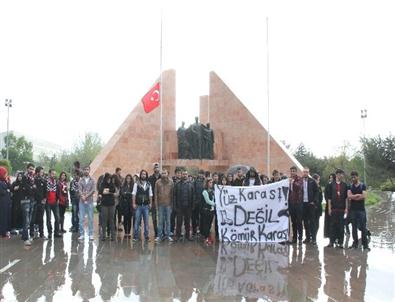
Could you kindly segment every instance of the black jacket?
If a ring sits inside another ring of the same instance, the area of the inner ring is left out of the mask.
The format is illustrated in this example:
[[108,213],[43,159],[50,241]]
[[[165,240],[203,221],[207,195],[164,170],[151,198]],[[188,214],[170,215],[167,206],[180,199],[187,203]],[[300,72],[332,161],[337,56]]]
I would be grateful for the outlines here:
[[[318,207],[318,186],[315,180],[309,177],[307,179],[308,201],[310,203],[314,202],[312,203],[316,204],[314,205]],[[304,178],[303,180],[302,178],[302,186],[303,184]]]
[[204,189],[204,178],[199,178],[199,177],[195,180],[194,184],[194,188],[195,198],[194,197],[195,206],[202,206],[201,202],[202,198],[202,193]]
[[243,177],[240,179],[236,177],[233,181],[232,187],[233,186],[243,186],[243,185],[245,178]]
[[329,198],[331,201],[331,209],[344,210],[346,206],[346,199],[348,198],[347,193],[348,189],[348,185],[344,182],[340,182],[340,195],[338,199],[336,187],[336,183],[335,181],[331,183],[330,188]]
[[322,206],[323,194],[321,186],[317,186],[318,188],[318,196],[317,211],[317,215],[320,216],[322,215]]
[[119,209],[122,214],[123,215],[128,216],[132,215],[132,194],[134,183],[133,185],[133,181],[129,187],[125,184],[121,187],[120,192],[120,194]]
[[[102,196],[101,203],[102,206],[114,206],[115,204],[115,200],[114,195],[115,191],[115,187],[112,183],[108,184],[102,183],[101,188],[100,186],[99,194]],[[104,189],[105,189],[108,188],[110,193],[111,194],[103,194]]]
[[36,177],[35,180],[36,187],[35,194],[35,199],[37,202],[41,202],[46,198],[47,194],[47,183],[45,179],[41,177]]
[[70,182],[70,187],[69,189],[71,202],[79,202],[80,197],[79,186],[79,182],[74,179]]
[[[21,188],[22,188],[22,182],[17,180],[18,181],[14,181],[11,186],[12,198],[13,201],[18,204],[24,197],[24,193]],[[15,187],[19,187],[17,191],[15,188]]]
[[22,195],[22,200],[26,200],[26,199],[30,200],[34,200],[35,196],[36,188],[34,187],[35,185],[34,178],[32,182],[30,180],[25,174],[22,179],[21,186],[20,191],[21,189]]
[[194,198],[194,188],[192,183],[188,181],[180,181],[175,185],[174,192],[174,208],[177,209],[184,208],[188,208],[192,209]]

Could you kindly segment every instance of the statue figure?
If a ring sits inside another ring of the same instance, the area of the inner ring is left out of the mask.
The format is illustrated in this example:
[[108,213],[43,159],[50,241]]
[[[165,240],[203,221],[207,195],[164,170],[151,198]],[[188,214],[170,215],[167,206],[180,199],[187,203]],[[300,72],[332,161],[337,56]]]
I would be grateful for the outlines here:
[[207,123],[205,127],[204,125],[204,141],[205,141],[204,145],[205,155],[204,153],[204,158],[209,159],[214,159],[214,134],[212,129],[210,129],[210,123]]
[[198,159],[202,159],[202,129],[201,125],[198,120],[198,117],[195,117],[195,124],[194,124],[189,127],[191,132],[190,135],[191,140],[188,142],[190,142],[190,146],[192,153],[194,156],[191,158]]
[[177,130],[178,146],[178,157],[181,159],[189,159],[191,158],[190,149],[187,137],[187,130],[185,127],[185,122],[182,122],[182,126]]
[[195,123],[190,126],[186,129],[183,121],[182,126],[177,130],[178,146],[178,154],[180,159],[214,159],[214,134],[212,129],[210,129],[210,124],[204,125],[199,122],[198,117],[195,118]]

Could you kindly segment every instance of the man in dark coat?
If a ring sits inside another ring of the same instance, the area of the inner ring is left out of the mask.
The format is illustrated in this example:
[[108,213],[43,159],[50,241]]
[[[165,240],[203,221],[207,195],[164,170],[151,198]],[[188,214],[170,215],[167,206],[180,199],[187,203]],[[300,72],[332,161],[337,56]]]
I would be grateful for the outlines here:
[[303,170],[303,221],[305,230],[305,234],[306,238],[305,237],[304,243],[311,243],[316,246],[316,210],[318,206],[318,187],[316,181],[310,177],[309,172],[309,168],[305,167]]
[[194,191],[193,184],[188,181],[188,172],[184,170],[182,173],[182,177],[180,182],[175,185],[174,194],[174,209],[176,213],[177,220],[176,231],[176,235],[175,240],[178,240],[181,236],[181,230],[182,224],[184,221],[185,231],[185,238],[191,241],[190,230],[190,224],[192,212],[192,208],[194,200]]
[[328,247],[333,247],[336,242],[338,248],[343,248],[344,234],[344,217],[348,212],[348,186],[343,180],[344,175],[344,171],[340,169],[336,169],[336,180],[331,184],[328,202],[328,213],[331,217],[331,233],[330,242]]

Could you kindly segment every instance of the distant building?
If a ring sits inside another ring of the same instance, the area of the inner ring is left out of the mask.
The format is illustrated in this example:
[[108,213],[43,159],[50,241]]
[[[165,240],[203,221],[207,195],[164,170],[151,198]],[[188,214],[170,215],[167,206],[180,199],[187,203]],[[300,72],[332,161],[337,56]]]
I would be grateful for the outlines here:
[[[39,138],[33,138],[31,137],[18,132],[12,131],[9,132],[12,133],[17,137],[19,137],[24,136],[26,140],[32,143],[33,145],[33,160],[37,161],[39,157],[42,153],[48,156],[48,157],[52,157],[54,155],[59,155],[61,154],[63,150],[62,149],[59,145],[49,142]],[[1,134],[0,132],[0,150],[6,147],[5,144],[4,139],[6,136],[6,132],[2,132]]]

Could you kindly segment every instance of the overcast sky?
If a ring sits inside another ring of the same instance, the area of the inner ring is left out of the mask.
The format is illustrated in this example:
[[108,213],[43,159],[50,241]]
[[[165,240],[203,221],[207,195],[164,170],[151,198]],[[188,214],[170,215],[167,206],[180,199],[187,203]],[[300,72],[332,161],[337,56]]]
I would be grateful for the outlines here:
[[[332,155],[346,140],[358,147],[358,139],[362,132],[360,109],[367,109],[366,132],[368,136],[395,133],[395,9],[390,1],[307,1],[274,1],[270,4],[262,1],[194,1],[155,2],[151,1],[0,1],[0,101],[11,97],[14,104],[10,117],[10,129],[56,143],[68,149],[87,131],[97,132],[106,142],[159,75],[160,12],[163,7],[163,69],[174,68],[177,72],[177,124],[184,120],[189,124],[198,113],[199,96],[208,93],[209,71],[214,70],[263,124],[267,127],[266,42],[266,17],[269,17],[270,131],[279,140],[284,140],[295,146],[302,142],[318,155]],[[5,107],[0,105],[0,131],[6,130]]]

